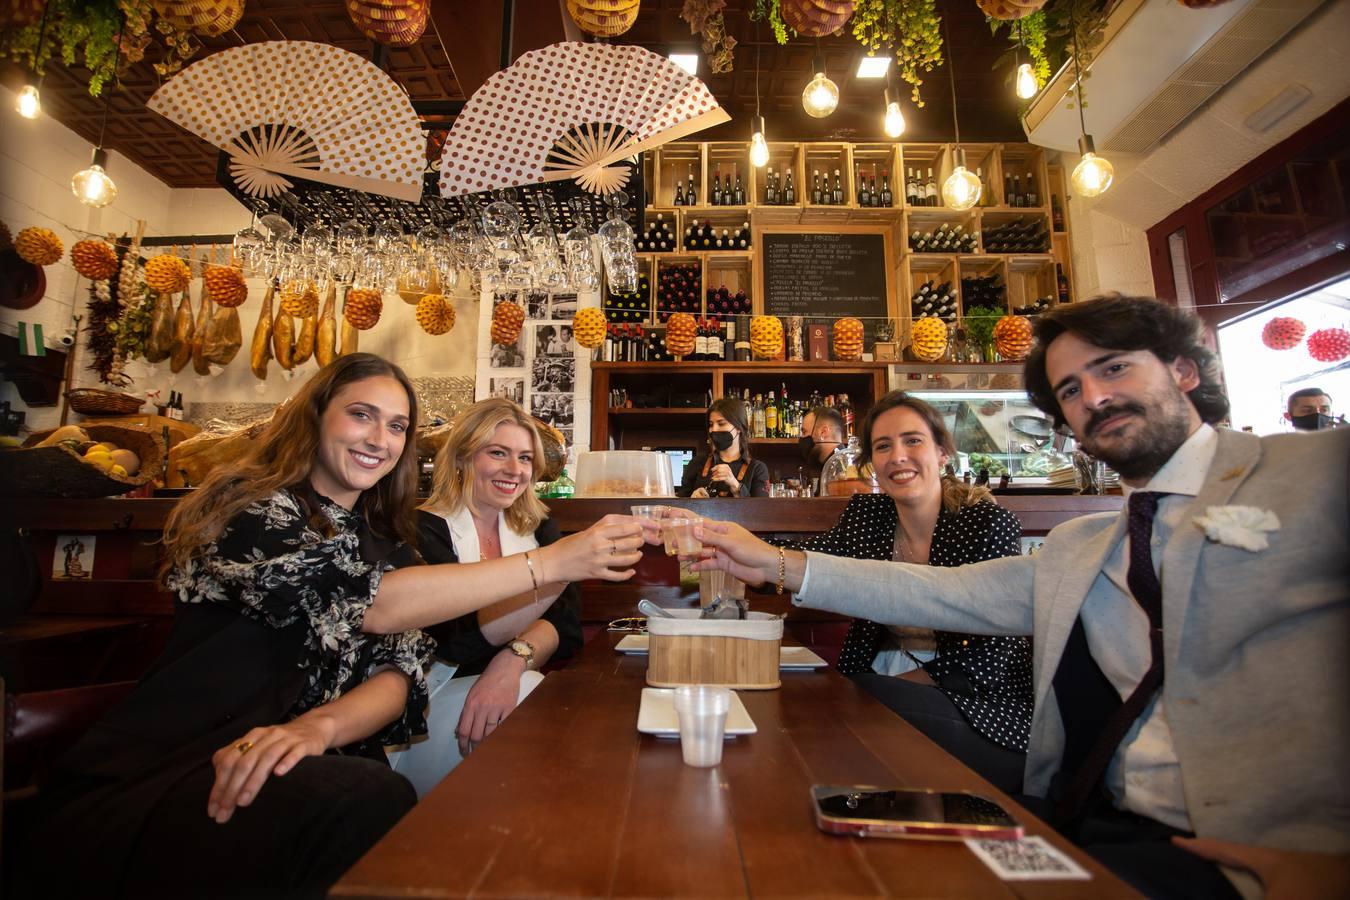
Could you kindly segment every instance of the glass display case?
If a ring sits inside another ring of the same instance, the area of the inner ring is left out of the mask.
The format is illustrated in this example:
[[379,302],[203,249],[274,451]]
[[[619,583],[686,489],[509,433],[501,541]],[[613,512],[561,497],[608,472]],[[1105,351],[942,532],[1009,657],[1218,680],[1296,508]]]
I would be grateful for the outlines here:
[[1054,432],[1051,418],[1034,406],[1023,388],[1021,370],[991,371],[990,367],[926,365],[916,364],[891,366],[891,388],[900,389],[933,405],[941,414],[957,445],[958,459],[952,461],[959,473],[970,471],[974,477],[987,468],[994,483],[1005,473],[1024,484],[1042,484],[1053,469],[1071,465],[1072,439]]

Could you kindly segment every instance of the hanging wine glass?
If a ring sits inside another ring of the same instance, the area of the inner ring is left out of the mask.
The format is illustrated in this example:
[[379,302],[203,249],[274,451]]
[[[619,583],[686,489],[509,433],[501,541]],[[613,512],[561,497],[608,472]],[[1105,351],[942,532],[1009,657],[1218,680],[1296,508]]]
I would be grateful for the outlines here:
[[327,254],[334,239],[334,231],[321,223],[317,223],[306,226],[301,237],[301,246],[305,253],[316,256]]
[[296,230],[279,212],[269,212],[260,218],[259,222],[268,232],[270,239],[274,242],[284,240],[292,236]]
[[607,220],[598,230],[606,276],[609,280],[613,291],[620,293],[636,291],[637,287],[635,248],[633,243],[634,233],[624,220],[621,210],[628,199],[626,192],[615,191],[605,198],[610,208]]
[[359,247],[365,244],[367,237],[367,230],[365,226],[355,219],[348,219],[339,226],[336,233],[336,241],[339,252],[351,254]]
[[374,238],[375,248],[380,251],[388,250],[404,242],[405,233],[403,227],[397,220],[390,218],[385,220],[375,227]]

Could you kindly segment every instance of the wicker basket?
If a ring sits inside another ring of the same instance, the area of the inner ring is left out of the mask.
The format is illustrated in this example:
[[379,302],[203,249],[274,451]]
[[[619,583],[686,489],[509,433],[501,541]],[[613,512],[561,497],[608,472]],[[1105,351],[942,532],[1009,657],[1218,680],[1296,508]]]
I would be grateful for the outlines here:
[[142,430],[106,425],[83,425],[92,440],[109,442],[135,452],[141,458],[141,467],[136,477],[117,476],[83,461],[73,449],[59,445],[39,448],[34,446],[51,432],[33,434],[23,449],[0,451],[0,497],[34,497],[91,498],[124,494],[159,476],[163,460],[163,448],[160,439]]
[[740,690],[775,689],[780,687],[780,651],[783,628],[781,617],[761,612],[750,612],[748,620],[699,619],[700,610],[668,610],[672,618],[648,618],[649,644],[647,683],[655,687],[673,687],[689,684],[711,684]]
[[91,388],[68,390],[65,395],[70,408],[81,415],[92,416],[120,416],[131,415],[139,412],[145,401],[131,395]]

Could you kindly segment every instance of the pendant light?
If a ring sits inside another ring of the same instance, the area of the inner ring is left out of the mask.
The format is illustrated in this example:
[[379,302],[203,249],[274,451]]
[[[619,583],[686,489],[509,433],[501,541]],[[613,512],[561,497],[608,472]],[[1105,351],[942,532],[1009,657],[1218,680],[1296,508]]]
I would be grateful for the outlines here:
[[943,182],[942,193],[944,206],[957,210],[967,210],[974,207],[979,201],[982,191],[982,184],[978,176],[967,169],[965,151],[960,145],[959,120],[955,84],[955,68],[950,39],[947,17],[943,17],[944,40],[947,48],[947,64],[949,68],[956,147],[954,154],[954,172]]
[[34,57],[35,70],[27,73],[24,86],[19,91],[15,107],[17,112],[26,119],[36,119],[41,113],[40,86],[41,78],[36,71],[36,67],[41,56],[48,16],[52,3],[47,1],[44,6]]
[[1082,157],[1072,172],[1070,180],[1077,194],[1086,197],[1096,197],[1107,191],[1113,182],[1114,167],[1107,159],[1096,155],[1093,139],[1086,131],[1082,97],[1082,74],[1079,57],[1076,27],[1073,17],[1073,4],[1070,8],[1070,22],[1075,72],[1075,86],[1081,133],[1078,144]]
[[894,99],[890,91],[888,74],[886,86],[884,90],[884,111],[883,126],[885,134],[892,139],[898,139],[904,132],[906,125],[905,120],[898,101]]
[[[1020,98],[1026,100],[1035,97],[1039,90],[1039,86],[1031,65],[1027,62],[1021,62],[1017,68],[1015,80],[1016,95]],[[1018,44],[1017,57],[1020,61],[1022,51],[1025,47],[1022,38],[1021,20],[1018,24]]]
[[762,168],[768,163],[770,156],[764,133],[765,129],[765,123],[760,111],[759,77],[761,56],[758,22],[756,22],[756,54],[755,87],[756,111],[752,126],[752,131],[750,151],[750,160],[752,165],[757,168]]
[[838,105],[839,93],[837,85],[826,76],[823,58],[820,52],[818,39],[813,68],[815,74],[803,91],[802,97],[803,107],[806,113],[815,118],[824,118],[833,113]]
[[91,165],[73,175],[71,182],[72,192],[81,203],[94,208],[102,208],[113,202],[117,196],[117,187],[106,171],[108,153],[103,146],[110,105],[111,93],[117,82],[117,71],[120,65],[120,47],[125,21],[125,15],[118,32],[113,71],[113,83],[105,86],[104,107],[98,143],[93,151]]

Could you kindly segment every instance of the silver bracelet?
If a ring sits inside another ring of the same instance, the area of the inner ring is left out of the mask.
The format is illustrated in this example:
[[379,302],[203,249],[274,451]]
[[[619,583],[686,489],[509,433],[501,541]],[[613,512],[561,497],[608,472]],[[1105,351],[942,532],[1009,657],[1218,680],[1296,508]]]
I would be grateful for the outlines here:
[[524,556],[531,578],[533,586],[534,603],[537,604],[540,602],[539,591],[539,584],[533,563],[530,557],[530,551],[527,551]]

